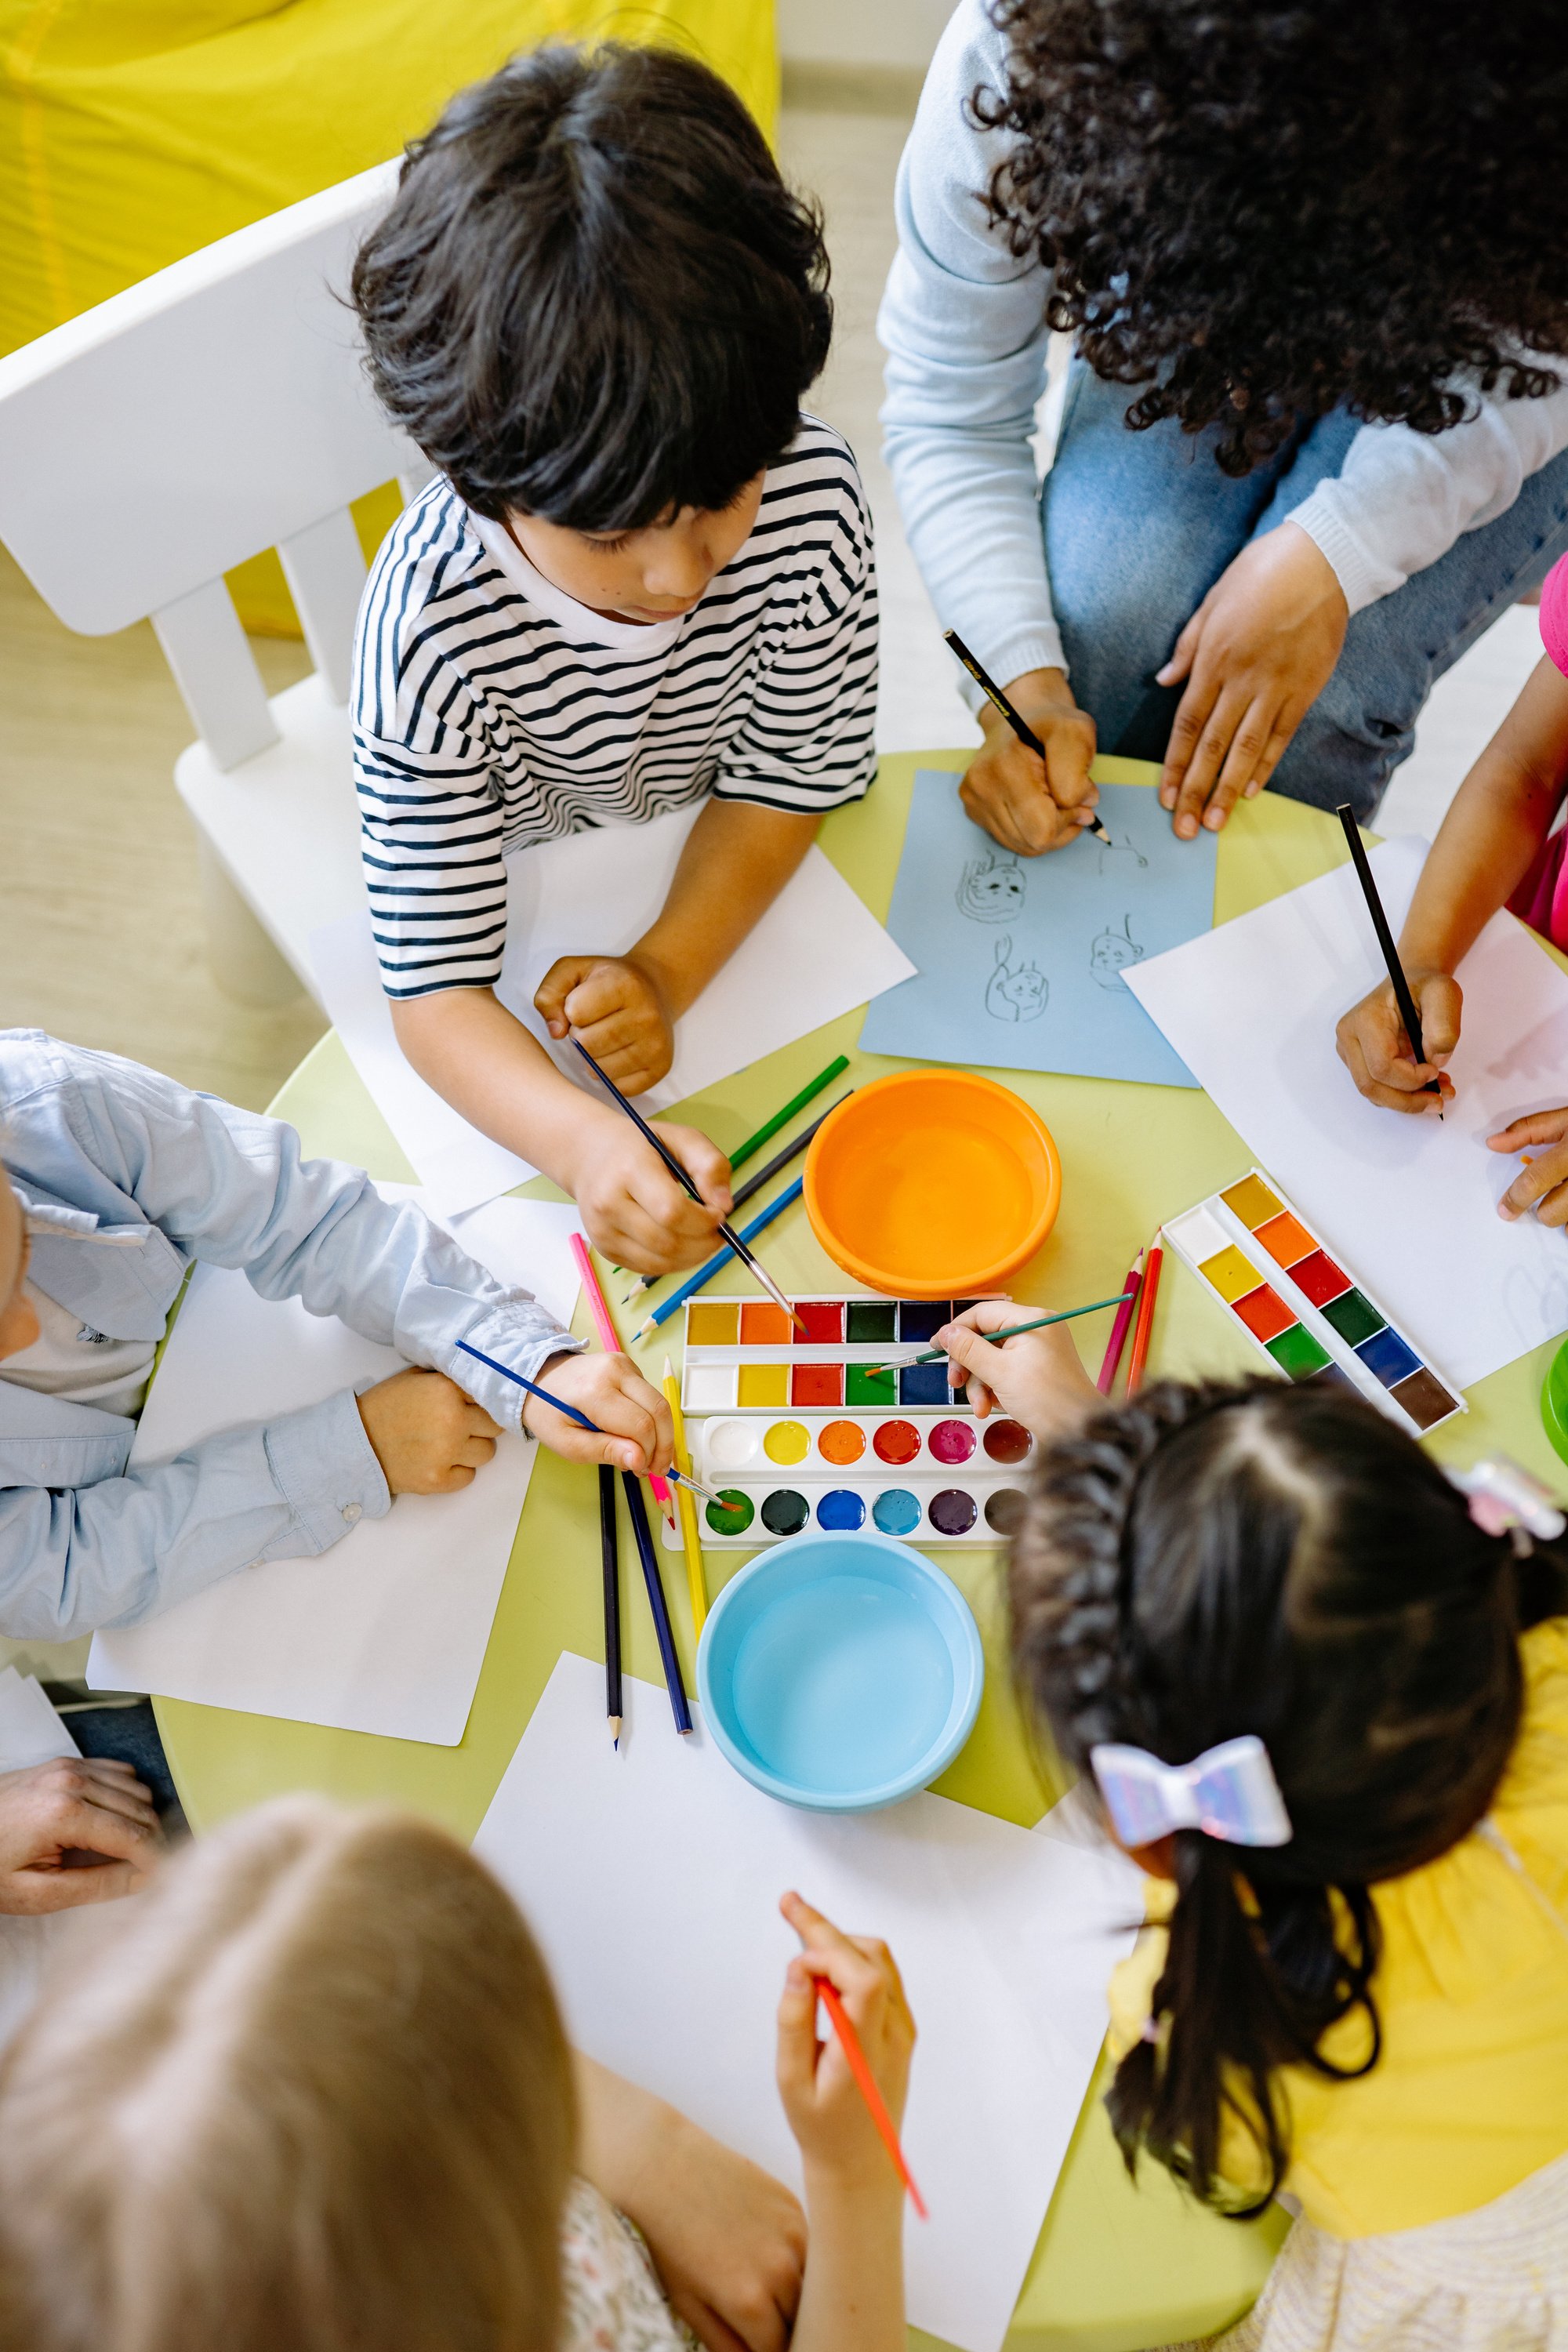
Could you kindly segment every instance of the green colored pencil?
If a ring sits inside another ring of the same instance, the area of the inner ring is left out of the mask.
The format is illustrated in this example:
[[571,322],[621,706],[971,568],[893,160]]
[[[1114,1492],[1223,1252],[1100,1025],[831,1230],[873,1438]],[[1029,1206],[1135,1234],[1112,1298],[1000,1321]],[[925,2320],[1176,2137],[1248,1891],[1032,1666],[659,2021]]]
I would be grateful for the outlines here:
[[[1125,1290],[1121,1293],[1069,1309],[1039,1317],[1020,1324],[979,1335],[992,1344],[998,1344],[1010,1338],[1110,1307],[1121,1305],[1130,1294]],[[948,1350],[934,1347],[896,1363],[865,1367],[864,1371],[868,1377],[915,1365],[934,1363],[945,1360]]]
[[840,1055],[730,1155],[731,1170],[737,1169],[766,1143],[800,1110],[848,1067],[847,1056]]

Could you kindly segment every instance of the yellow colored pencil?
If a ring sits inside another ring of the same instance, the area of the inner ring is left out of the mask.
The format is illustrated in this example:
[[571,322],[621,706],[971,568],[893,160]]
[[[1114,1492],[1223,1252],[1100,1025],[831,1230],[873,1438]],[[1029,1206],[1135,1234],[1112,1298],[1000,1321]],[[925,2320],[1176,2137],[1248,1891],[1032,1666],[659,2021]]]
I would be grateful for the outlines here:
[[664,1361],[662,1384],[673,1422],[676,1468],[682,1473],[682,1481],[675,1489],[686,1559],[695,1633],[700,1636],[706,1618],[708,1604],[698,1522],[694,1496],[683,1480],[691,1474],[691,1463],[685,1434],[679,1381],[668,1356]]

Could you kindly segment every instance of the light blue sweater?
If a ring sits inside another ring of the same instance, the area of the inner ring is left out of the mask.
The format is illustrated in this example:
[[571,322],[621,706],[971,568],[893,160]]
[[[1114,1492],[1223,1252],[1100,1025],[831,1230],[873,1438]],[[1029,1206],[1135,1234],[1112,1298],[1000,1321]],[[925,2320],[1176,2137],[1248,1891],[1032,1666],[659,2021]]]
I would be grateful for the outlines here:
[[[878,318],[886,352],[885,446],[910,544],[942,625],[955,627],[995,677],[1005,682],[1035,667],[1066,666],[1047,577],[1030,437],[1047,374],[1046,273],[1037,260],[1017,261],[987,221],[982,194],[1006,146],[1005,134],[981,131],[967,119],[966,101],[978,84],[999,89],[1005,80],[1005,42],[991,22],[987,0],[960,0],[936,51],[898,175],[896,208],[900,244]],[[1483,395],[1470,386],[1475,415],[1438,437],[1397,425],[1365,425],[1352,441],[1339,478],[1322,483],[1291,512],[1334,567],[1352,613],[1394,590],[1471,530],[1509,509],[1525,479],[1568,445],[1568,386],[1542,401]]]
[[[384,1202],[363,1172],[331,1160],[302,1159],[296,1132],[114,1056],[66,1045],[37,1032],[0,1032],[0,1151],[26,1220],[32,1279],[40,1291],[110,1339],[158,1340],[193,1260],[242,1270],[263,1298],[290,1297],[453,1378],[505,1427],[520,1428],[523,1392],[458,1351],[461,1338],[532,1377],[546,1359],[582,1347],[524,1290],[502,1286],[411,1203]],[[392,1500],[351,1392],[207,1438],[170,1461],[127,1471],[135,1423],[128,1417],[9,1381],[0,1360],[0,1634],[48,1641],[139,1620],[244,1567],[324,1552],[363,1517],[384,1515]]]

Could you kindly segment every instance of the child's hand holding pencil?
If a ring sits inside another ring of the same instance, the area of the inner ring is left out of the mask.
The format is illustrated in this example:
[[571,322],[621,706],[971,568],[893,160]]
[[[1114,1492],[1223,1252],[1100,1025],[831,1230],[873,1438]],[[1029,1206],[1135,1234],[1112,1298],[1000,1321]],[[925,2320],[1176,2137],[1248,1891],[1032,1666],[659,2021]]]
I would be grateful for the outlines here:
[[[777,2081],[787,2120],[802,2152],[814,2237],[819,2218],[814,2208],[813,2188],[853,2195],[884,2193],[895,2213],[901,2206],[908,2175],[896,2136],[904,2107],[916,2031],[895,1962],[884,1943],[845,1935],[794,1892],[783,1896],[779,1909],[801,1939],[803,1953],[790,1962],[778,2013]],[[830,1986],[849,2031],[838,2025],[818,2036],[818,2007],[823,1984]]]
[[[1337,1051],[1363,1096],[1378,1106],[1408,1114],[1438,1111],[1456,1093],[1446,1066],[1459,1039],[1463,992],[1450,974],[1411,965],[1405,971],[1422,1031],[1425,1060],[1415,1062],[1391,982],[1384,979],[1340,1019],[1336,1033]],[[1426,1091],[1435,1076],[1440,1082],[1440,1094]]]

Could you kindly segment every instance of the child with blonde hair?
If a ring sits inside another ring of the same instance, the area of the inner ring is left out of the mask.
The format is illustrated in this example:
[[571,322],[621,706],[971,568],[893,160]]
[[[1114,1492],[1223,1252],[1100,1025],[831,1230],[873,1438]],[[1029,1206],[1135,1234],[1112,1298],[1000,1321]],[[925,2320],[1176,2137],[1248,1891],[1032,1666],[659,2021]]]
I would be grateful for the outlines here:
[[[705,2203],[711,2181],[690,2173],[695,2128],[632,2086],[569,2053],[550,1979],[529,1931],[504,1891],[460,1845],[427,1822],[298,1798],[278,1801],[206,1838],[163,1872],[115,1942],[46,1997],[0,2064],[0,2352],[674,2352],[691,2342],[666,2295],[686,2267],[678,2218],[667,2253],[660,2221]],[[805,1949],[788,1970],[778,2022],[778,2084],[804,2158],[811,2238],[792,2342],[804,2352],[902,2352],[901,2189],[834,2040],[816,2043],[815,1976],[837,1986],[895,2116],[901,2112],[914,2032],[893,1962],[881,1946],[847,1938],[793,1895],[783,1906]],[[712,2346],[742,2341],[689,2278],[682,2299]],[[673,2161],[649,2163],[646,2135],[657,2109]],[[647,2237],[616,2209],[634,2181]],[[781,2214],[794,2210],[786,2192],[745,2166]],[[792,2313],[784,2308],[771,2333],[782,2352]]]

